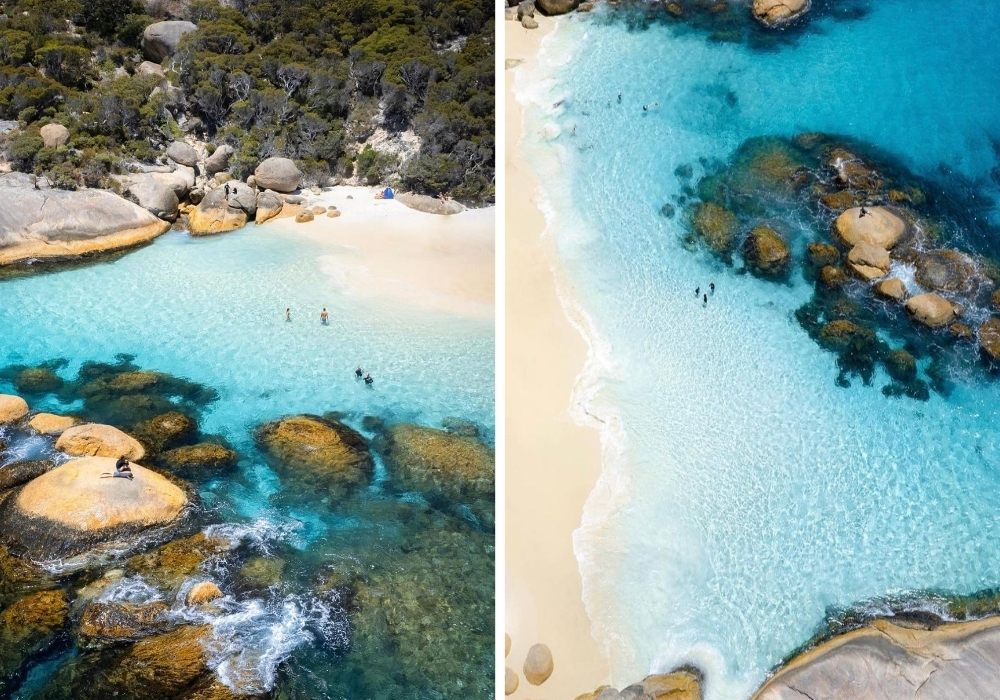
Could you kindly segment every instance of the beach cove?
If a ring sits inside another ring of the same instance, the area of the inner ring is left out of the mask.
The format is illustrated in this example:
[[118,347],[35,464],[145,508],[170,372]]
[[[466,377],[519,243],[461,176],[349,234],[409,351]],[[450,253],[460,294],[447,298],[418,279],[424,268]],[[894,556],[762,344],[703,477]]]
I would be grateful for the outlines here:
[[[52,478],[81,460],[74,444],[95,445],[89,434],[58,444],[59,423],[26,422],[43,413],[114,425],[137,437],[145,454],[134,457],[137,484],[150,473],[163,474],[183,492],[166,500],[185,504],[180,511],[169,510],[165,526],[103,544],[99,555],[59,543],[21,585],[8,577],[3,605],[24,614],[46,614],[53,631],[26,642],[20,660],[5,657],[6,690],[21,698],[97,695],[109,684],[126,693],[153,692],[133,671],[136,658],[163,670],[164,680],[213,697],[262,697],[279,691],[293,697],[383,696],[399,689],[437,696],[488,697],[492,694],[494,337],[492,304],[493,210],[473,210],[448,217],[414,211],[398,201],[375,199],[376,188],[338,187],[306,192],[298,210],[320,206],[341,213],[298,223],[291,216],[205,238],[172,229],[132,252],[0,281],[0,394],[23,396],[31,413],[2,419],[0,472],[13,475],[10,464],[32,464]],[[443,481],[411,466],[460,459],[468,481]],[[15,485],[9,522],[22,522],[32,501]],[[18,560],[31,538],[5,540],[5,567]],[[343,448],[350,444],[352,471],[333,477],[328,471]],[[354,376],[359,365],[375,379],[370,388]],[[139,627],[117,638],[112,622]],[[434,638],[434,650],[422,652],[414,640]],[[180,692],[166,684],[155,692]],[[319,322],[325,306],[330,324]]]
[[[941,243],[986,260],[995,254],[995,157],[991,139],[1000,117],[980,96],[994,50],[989,37],[997,17],[954,3],[942,23],[939,3],[813,3],[813,17],[772,37],[728,19],[674,17],[664,10],[596,11],[563,18],[542,44],[538,68],[516,72],[514,90],[527,111],[521,151],[537,177],[547,237],[554,241],[564,307],[583,310],[592,360],[578,379],[569,414],[601,426],[602,474],[588,500],[573,542],[592,634],[618,687],[689,664],[703,671],[705,698],[748,698],[781,662],[830,626],[915,609],[947,620],[955,614],[946,597],[994,588],[1000,575],[995,567],[996,383],[975,347],[977,329],[993,312],[987,303],[961,309],[975,340],[947,361],[934,358],[958,341],[919,329],[915,345],[904,344],[897,327],[879,320],[877,340],[914,354],[932,390],[897,391],[890,367],[844,374],[845,360],[812,338],[798,311],[810,304],[817,281],[806,265],[806,243],[830,237],[827,208],[809,216],[768,210],[769,222],[791,241],[792,270],[779,284],[750,272],[739,249],[730,265],[691,237],[693,210],[720,169],[732,166],[755,138],[829,134],[862,154],[858,162],[880,162],[885,180],[905,172],[923,183],[930,203],[893,202],[944,221]],[[930,37],[957,36],[963,75],[956,78],[950,44]],[[911,269],[905,283],[915,296],[922,289]],[[574,664],[552,644],[556,666]]]

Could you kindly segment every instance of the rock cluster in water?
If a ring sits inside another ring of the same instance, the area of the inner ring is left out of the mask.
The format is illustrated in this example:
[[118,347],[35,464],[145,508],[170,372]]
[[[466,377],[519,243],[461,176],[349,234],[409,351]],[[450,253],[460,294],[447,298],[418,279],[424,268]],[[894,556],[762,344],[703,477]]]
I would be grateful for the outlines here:
[[689,245],[701,245],[729,265],[741,259],[747,271],[771,282],[784,283],[800,275],[815,283],[813,299],[796,313],[799,322],[819,344],[837,354],[841,384],[858,375],[869,384],[880,366],[890,378],[885,394],[927,398],[930,390],[946,392],[951,378],[976,365],[992,369],[1000,359],[997,286],[1000,279],[1000,266],[990,252],[973,249],[968,223],[960,210],[944,206],[956,199],[865,146],[823,134],[803,134],[791,139],[771,137],[746,140],[727,164],[709,169],[691,194],[698,198],[689,207]]

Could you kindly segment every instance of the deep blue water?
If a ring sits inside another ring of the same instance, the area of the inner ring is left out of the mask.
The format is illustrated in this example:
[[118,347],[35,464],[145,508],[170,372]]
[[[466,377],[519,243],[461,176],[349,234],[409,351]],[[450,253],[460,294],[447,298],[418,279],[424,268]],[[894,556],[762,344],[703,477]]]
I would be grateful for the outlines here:
[[[963,1],[882,0],[851,3],[851,18],[826,14],[770,45],[719,42],[682,24],[654,23],[643,30],[601,12],[564,19],[543,46],[543,71],[519,73],[516,88],[527,105],[525,147],[544,186],[550,228],[576,296],[566,301],[587,317],[596,351],[584,377],[589,412],[602,418],[611,449],[575,540],[594,635],[609,658],[616,685],[688,662],[705,669],[709,699],[747,698],[775,664],[817,632],[829,610],[891,595],[931,589],[967,593],[1000,583],[1000,447],[997,429],[1000,383],[972,369],[948,396],[933,394],[928,402],[888,399],[879,390],[887,378],[840,388],[834,358],[811,341],[792,314],[811,297],[813,286],[798,273],[784,286],[739,274],[705,253],[685,249],[686,217],[662,217],[660,207],[686,194],[675,169],[691,165],[694,183],[750,137],[824,131],[864,141],[955,198],[975,230],[953,230],[957,240],[977,239],[983,252],[995,251],[992,169],[998,164],[992,141],[1000,132],[997,102],[1000,9]],[[693,292],[712,280],[719,289],[705,308]]]

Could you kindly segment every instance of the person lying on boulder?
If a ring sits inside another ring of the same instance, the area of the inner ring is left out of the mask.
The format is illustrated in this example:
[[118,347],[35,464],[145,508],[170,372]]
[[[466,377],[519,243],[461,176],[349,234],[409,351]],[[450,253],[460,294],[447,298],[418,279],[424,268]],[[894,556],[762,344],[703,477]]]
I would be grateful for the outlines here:
[[125,456],[121,456],[117,461],[115,467],[115,471],[112,476],[116,478],[127,478],[131,480],[134,476],[130,467],[129,461]]

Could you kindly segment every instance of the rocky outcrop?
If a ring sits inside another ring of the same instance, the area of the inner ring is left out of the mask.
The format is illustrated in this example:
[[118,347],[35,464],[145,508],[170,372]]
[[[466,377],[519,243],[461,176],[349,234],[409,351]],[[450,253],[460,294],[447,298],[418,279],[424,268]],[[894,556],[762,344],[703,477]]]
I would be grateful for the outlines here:
[[55,468],[55,464],[47,460],[26,460],[11,463],[0,468],[0,491],[16,487],[26,483],[35,478]]
[[452,215],[460,213],[466,210],[466,207],[460,203],[450,199],[443,201],[439,198],[413,193],[404,192],[395,194],[395,200],[412,209],[425,213],[440,215]]
[[57,148],[68,143],[70,136],[70,132],[64,125],[56,123],[51,123],[41,127],[39,132],[43,142],[43,145],[47,148]]
[[854,274],[863,280],[870,281],[884,277],[888,272],[891,266],[890,255],[886,249],[868,243],[862,242],[852,247],[848,254],[847,259],[848,266]]
[[167,148],[165,154],[168,158],[181,165],[192,167],[196,166],[198,159],[198,153],[192,146],[182,141],[173,141]]
[[62,590],[49,590],[27,595],[6,608],[0,615],[0,692],[5,697],[14,690],[14,683],[18,680],[24,665],[32,656],[40,653],[50,646],[65,623],[69,612],[68,600]]
[[1000,318],[993,318],[988,320],[980,326],[978,335],[980,349],[984,357],[995,366],[1000,364]]
[[279,215],[283,209],[284,201],[278,193],[270,190],[264,190],[257,193],[256,212],[255,222],[259,225]]
[[168,224],[136,204],[103,190],[33,190],[7,187],[0,189],[0,199],[5,203],[0,209],[0,266],[36,259],[47,260],[72,259],[139,246],[150,241],[170,228]]
[[161,219],[172,222],[177,218],[179,211],[179,202],[178,195],[169,185],[155,179],[155,175],[137,175],[130,178],[126,185],[126,190],[138,205]]
[[163,602],[153,602],[144,604],[95,602],[88,605],[81,616],[77,633],[77,641],[81,648],[97,648],[116,643],[135,641],[163,631],[172,625],[163,616],[170,608]]
[[754,17],[769,27],[778,27],[795,19],[807,12],[810,6],[809,0],[753,0],[753,11]]
[[192,235],[208,235],[222,233],[242,228],[256,214],[256,193],[244,183],[235,181],[229,183],[229,195],[224,186],[217,187],[209,191],[204,198],[188,216],[188,229]]
[[151,24],[144,30],[141,42],[142,51],[148,60],[158,63],[176,51],[182,37],[186,34],[197,30],[197,26],[191,22],[183,21],[164,21]]
[[414,424],[399,424],[386,429],[380,441],[380,447],[393,481],[399,488],[464,502],[480,498],[492,498],[495,487],[495,467],[493,450],[476,439]]
[[254,175],[257,187],[261,189],[268,189],[283,193],[289,193],[298,189],[301,180],[302,174],[291,159],[278,157],[272,157],[265,160],[256,168]]
[[134,438],[112,426],[90,423],[67,428],[60,436],[55,445],[56,449],[74,456],[105,457],[117,458],[123,456],[131,460],[140,460],[145,454],[145,448]]
[[234,152],[233,148],[227,144],[223,144],[215,149],[215,150],[206,160],[204,164],[206,173],[210,176],[226,171],[229,166],[229,160]]
[[744,258],[748,266],[755,274],[768,277],[778,277],[787,272],[791,259],[791,252],[785,240],[779,233],[769,226],[762,225],[754,228],[744,241],[743,250]]
[[279,474],[293,476],[337,495],[342,495],[367,485],[373,473],[374,465],[365,439],[361,434],[340,422],[310,415],[301,415],[284,418],[261,426],[256,430],[256,440],[269,457]]
[[67,429],[74,426],[79,422],[76,418],[69,416],[62,416],[46,413],[40,413],[35,415],[29,420],[28,425],[31,429],[40,434],[54,436],[59,436]]
[[136,71],[140,75],[153,75],[163,77],[164,75],[164,70],[160,64],[149,61],[142,61]]
[[929,293],[913,296],[905,302],[905,309],[914,321],[931,328],[938,328],[950,325],[961,314],[961,308],[941,296]]
[[702,700],[701,676],[694,671],[686,670],[679,670],[671,673],[650,675],[642,681],[618,691],[607,686],[603,686],[590,693],[578,696],[576,700],[653,700]]
[[29,413],[29,409],[27,403],[20,396],[0,394],[0,425],[12,423],[19,421]]
[[837,237],[847,246],[854,246],[860,243],[867,243],[890,251],[900,240],[906,232],[906,225],[904,220],[891,211],[881,207],[867,208],[865,216],[860,216],[862,208],[852,208],[842,213],[835,221],[834,228]]
[[134,535],[150,527],[167,525],[177,521],[188,501],[183,491],[165,478],[139,465],[132,464],[134,479],[107,478],[114,471],[115,459],[91,457],[71,461],[34,479],[5,501],[0,508],[0,531],[8,542],[34,559],[40,560],[80,554],[102,543]]
[[865,627],[837,637],[797,657],[772,677],[754,696],[754,700],[801,700],[805,698],[836,698],[840,700],[866,700],[873,698],[892,700],[949,700],[996,697],[996,690],[1000,685],[1000,618],[993,617],[973,622],[946,624],[933,629],[923,629],[897,625],[887,620],[877,620]]
[[895,301],[904,301],[909,294],[903,281],[897,278],[890,278],[878,282],[874,287],[875,294],[884,299]]

